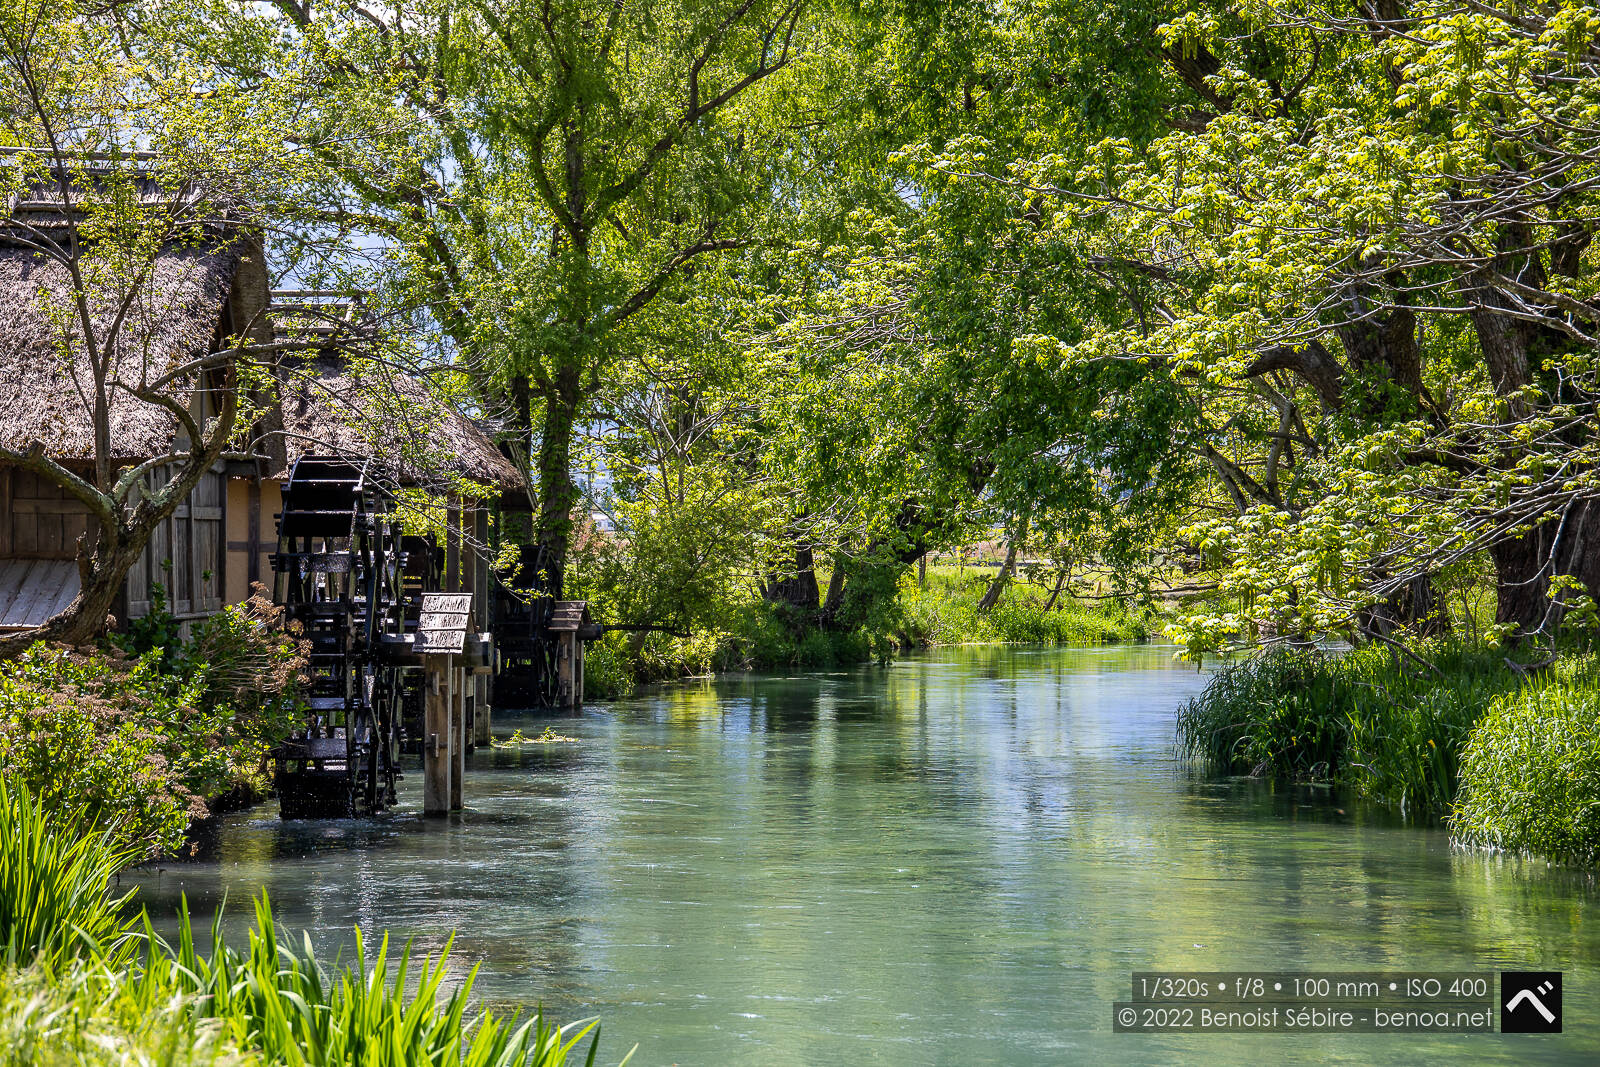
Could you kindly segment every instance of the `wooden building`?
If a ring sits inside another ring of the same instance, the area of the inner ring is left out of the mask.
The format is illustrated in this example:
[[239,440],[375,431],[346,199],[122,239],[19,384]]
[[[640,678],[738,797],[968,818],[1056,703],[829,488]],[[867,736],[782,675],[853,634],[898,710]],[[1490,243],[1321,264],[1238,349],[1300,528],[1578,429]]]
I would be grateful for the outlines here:
[[[240,234],[164,247],[156,255],[136,308],[128,313],[109,363],[113,379],[108,407],[113,463],[122,469],[170,454],[181,431],[177,417],[162,407],[134,397],[115,382],[137,383],[159,370],[211,353],[263,319],[267,275],[258,246]],[[12,218],[25,217],[27,226],[0,225],[0,445],[16,453],[39,449],[78,474],[92,477],[95,433],[90,400],[94,387],[89,368],[62,334],[70,329],[62,313],[74,293],[66,268],[38,250],[37,234],[52,224],[49,200],[13,203]],[[77,559],[81,544],[92,543],[96,525],[87,507],[47,478],[0,458],[0,632],[34,628],[68,605],[79,590]],[[191,619],[220,609],[226,597],[224,527],[226,470],[219,464],[154,535],[127,580],[114,612],[121,620],[149,612],[152,586],[160,582],[176,615]],[[216,381],[190,377],[163,390],[201,420],[214,414]]]
[[[372,460],[386,482],[426,490],[443,489],[455,478],[476,482],[495,494],[526,497],[526,481],[479,425],[435,399],[419,381],[377,368],[359,369],[332,349],[278,357],[276,391],[242,451],[222,458],[155,534],[129,573],[113,613],[120,623],[150,613],[155,586],[163,588],[171,611],[181,620],[197,619],[248,597],[254,582],[271,583],[281,479],[298,456],[308,453]],[[93,475],[94,438],[89,371],[62,340],[62,309],[73,292],[64,267],[38,250],[39,230],[69,225],[49,198],[12,203],[12,226],[0,221],[0,445],[16,453],[37,448],[81,475]],[[271,345],[284,319],[306,314],[305,294],[289,294],[275,306],[262,253],[247,236],[232,232],[160,249],[137,310],[123,329],[113,372],[136,384],[152,365],[169,366],[222,349],[248,330],[252,342]],[[78,593],[78,553],[95,535],[89,508],[44,477],[0,457],[0,633],[33,629],[67,606]],[[182,445],[180,423],[170,412],[113,387],[110,417],[114,464],[123,469],[167,455]],[[464,512],[467,552],[454,555],[458,586],[478,591],[478,630],[488,631],[491,581],[486,554],[469,548],[489,541],[482,509]],[[203,420],[215,413],[217,383],[203,380],[175,384],[167,394]],[[164,194],[146,182],[152,200]]]

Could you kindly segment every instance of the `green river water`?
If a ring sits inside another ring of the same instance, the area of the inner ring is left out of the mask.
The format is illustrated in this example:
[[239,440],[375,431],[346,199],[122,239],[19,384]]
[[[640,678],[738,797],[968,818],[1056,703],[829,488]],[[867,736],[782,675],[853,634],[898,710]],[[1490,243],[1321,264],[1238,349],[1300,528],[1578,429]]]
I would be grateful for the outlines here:
[[[668,686],[564,720],[497,713],[496,734],[554,728],[576,742],[477,751],[468,770],[466,813],[436,822],[405,814],[379,821],[282,823],[270,806],[220,820],[209,858],[132,876],[152,912],[170,914],[180,892],[203,918],[226,896],[233,921],[242,921],[251,893],[268,890],[286,927],[306,930],[332,958],[358,923],[437,950],[455,930],[454,964],[481,964],[477,990],[494,1005],[543,1007],[555,1017],[603,1016],[602,1063],[638,1044],[634,1064],[872,1064],[1600,1062],[1600,890],[1589,876],[1451,849],[1445,835],[1316,791],[1204,780],[1175,757],[1174,710],[1206,680],[1162,647],[1087,649],[955,648],[893,664],[827,673],[737,676]],[[1565,1035],[1172,1036],[1112,1033],[1112,1001],[1127,998],[1132,971],[1258,969],[1284,970],[1565,970]],[[416,811],[421,775],[410,774],[402,798]]]

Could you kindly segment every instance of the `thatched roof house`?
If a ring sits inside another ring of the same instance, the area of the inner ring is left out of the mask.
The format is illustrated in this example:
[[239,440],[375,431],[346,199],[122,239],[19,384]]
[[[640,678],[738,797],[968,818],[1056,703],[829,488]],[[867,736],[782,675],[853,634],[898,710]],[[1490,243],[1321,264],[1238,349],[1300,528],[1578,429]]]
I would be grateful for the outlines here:
[[[258,243],[216,201],[202,206],[192,187],[165,191],[154,177],[120,161],[79,161],[67,185],[71,208],[58,179],[38,177],[38,159],[12,154],[25,179],[0,223],[0,445],[11,454],[41,453],[88,477],[96,457],[96,399],[103,386],[110,458],[118,468],[167,455],[181,442],[180,421],[171,410],[146,398],[157,394],[177,403],[202,422],[216,412],[217,379],[184,370],[237,335],[263,337],[266,273]],[[78,593],[77,555],[95,536],[96,524],[88,508],[50,478],[0,456],[0,631],[32,629],[65,607]],[[221,608],[224,596],[223,473],[209,473],[176,512],[156,529],[142,558],[132,567],[115,612],[125,618],[149,612],[152,585],[160,581],[176,614],[201,615]],[[129,194],[153,229],[154,248],[147,254],[102,248],[81,204],[113,186]],[[90,356],[79,299],[87,310],[99,359]]]
[[[306,359],[284,358],[280,367],[279,406],[281,430],[268,434],[268,451],[287,468],[300,455],[311,453],[376,458],[383,474],[402,486],[439,487],[452,478],[464,479],[507,494],[525,491],[526,479],[477,423],[441,401],[417,378],[379,364],[353,361],[338,356],[322,355]],[[281,453],[272,439],[281,435]]]
[[[503,493],[525,491],[525,480],[480,427],[438,401],[415,379],[361,369],[326,352],[315,357],[285,356],[279,369],[280,403],[268,407],[252,446],[206,476],[189,500],[156,531],[144,556],[130,573],[118,617],[136,617],[149,611],[153,584],[163,584],[175,615],[198,617],[247,596],[251,585],[271,573],[266,556],[277,547],[272,517],[280,505],[277,480],[296,456],[309,451],[375,458],[400,484],[435,487],[444,473],[467,478]],[[258,345],[274,342],[268,275],[260,245],[242,227],[182,221],[188,190],[166,195],[148,176],[134,176],[139,202],[181,217],[136,285],[90,289],[91,314],[98,325],[120,316],[115,348],[107,360],[111,456],[119,467],[157,458],[183,446],[179,421],[171,411],[136,395],[174,370],[247,334]],[[74,305],[74,287],[58,253],[78,223],[46,187],[15,198],[0,225],[0,448],[23,454],[36,449],[86,474],[95,456],[94,379]],[[89,510],[52,481],[0,456],[0,631],[33,628],[67,605],[77,593],[79,540],[93,536]],[[163,384],[160,390],[202,420],[213,414],[216,383],[188,375]],[[110,164],[85,173],[114,174]]]
[[[55,459],[89,461],[94,458],[93,377],[87,362],[69,355],[82,341],[72,305],[73,286],[65,267],[28,248],[7,243],[0,230],[0,420],[0,447],[20,452],[37,445]],[[157,380],[182,363],[206,352],[220,336],[234,333],[229,297],[240,268],[240,255],[232,250],[173,249],[156,255],[146,289],[127,312],[112,364],[116,385],[131,387]],[[116,460],[140,460],[165,453],[174,438],[178,421],[171,412],[114,386],[109,394],[110,438]],[[179,399],[196,388],[192,376],[161,390]],[[117,309],[102,305],[94,317],[103,324]]]

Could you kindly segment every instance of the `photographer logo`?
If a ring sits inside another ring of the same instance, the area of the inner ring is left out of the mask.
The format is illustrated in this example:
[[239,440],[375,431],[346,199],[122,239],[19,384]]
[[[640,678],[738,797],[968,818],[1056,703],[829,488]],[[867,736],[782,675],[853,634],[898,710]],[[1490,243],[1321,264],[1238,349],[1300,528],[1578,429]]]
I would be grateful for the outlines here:
[[1562,1033],[1562,972],[1501,972],[1501,1033]]

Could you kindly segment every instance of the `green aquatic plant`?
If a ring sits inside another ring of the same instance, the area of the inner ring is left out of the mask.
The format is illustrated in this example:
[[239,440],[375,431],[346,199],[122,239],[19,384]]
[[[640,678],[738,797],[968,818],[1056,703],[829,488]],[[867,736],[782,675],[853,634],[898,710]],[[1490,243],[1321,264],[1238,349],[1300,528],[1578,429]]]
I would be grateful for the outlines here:
[[1461,758],[1461,788],[1450,823],[1452,835],[1462,843],[1542,856],[1554,862],[1591,866],[1600,861],[1600,675],[1591,656],[1584,662],[1497,699],[1473,732]]
[[1409,814],[1440,817],[1449,811],[1458,786],[1460,756],[1473,729],[1496,698],[1521,686],[1524,676],[1506,665],[1503,651],[1442,638],[1417,646],[1418,662],[1380,646],[1366,646],[1340,654],[1315,650],[1271,650],[1219,671],[1206,690],[1179,709],[1177,729],[1181,749],[1218,773],[1251,775],[1290,781],[1331,782]]
[[549,744],[554,743],[577,742],[579,738],[557,734],[552,726],[546,726],[543,732],[531,738],[524,735],[520,728],[516,729],[510,737],[503,740],[496,740],[492,742],[493,747],[500,748],[518,747],[529,744]]
[[[132,893],[113,898],[108,889],[116,872],[139,855],[114,829],[97,829],[82,810],[66,814],[40,803],[26,787],[0,779],[0,1036],[11,1035],[0,1051],[0,1063],[121,1063],[182,1064],[264,1062],[314,1067],[562,1067],[587,1037],[586,1065],[594,1062],[601,1030],[595,1019],[564,1026],[547,1023],[541,1011],[524,1020],[476,1008],[471,1001],[476,967],[463,974],[451,966],[449,947],[435,957],[413,955],[409,945],[395,955],[385,934],[369,961],[367,936],[357,927],[353,960],[324,967],[304,935],[297,942],[281,936],[266,895],[260,896],[242,950],[224,940],[218,915],[205,953],[199,950],[186,904],[181,912],[176,947],[157,936],[147,912],[133,916],[126,905]],[[102,1055],[126,1042],[121,1059]],[[49,1048],[49,1056],[18,1051]]]
[[83,808],[51,812],[25,785],[0,778],[0,949],[5,967],[23,967],[35,962],[55,969],[74,957],[100,955],[116,950],[124,930],[118,911],[128,896],[112,899],[107,890],[116,872],[139,855],[137,849],[124,843],[115,828],[95,829]]
[[0,1067],[239,1067],[264,1063],[260,1053],[240,1048],[229,1040],[216,1020],[197,1017],[191,1002],[145,982],[140,974],[97,960],[80,960],[57,972],[36,965],[20,970],[0,968]]
[[228,944],[221,934],[220,919],[212,924],[209,954],[198,951],[187,909],[182,913],[177,947],[168,947],[145,925],[145,938],[151,947],[145,971],[156,986],[172,990],[194,1003],[196,1014],[217,1020],[238,1047],[259,1050],[272,1062],[321,1067],[432,1067],[441,1063],[468,1067],[561,1067],[584,1038],[589,1037],[587,1065],[595,1061],[600,1031],[596,1019],[563,1026],[547,1023],[541,1011],[525,1021],[471,1008],[476,966],[462,976],[451,969],[449,945],[437,957],[414,957],[409,944],[393,955],[388,935],[383,935],[371,959],[365,934],[356,927],[353,961],[325,968],[304,934],[298,942],[281,937],[265,894],[256,900],[254,919],[242,951]]

